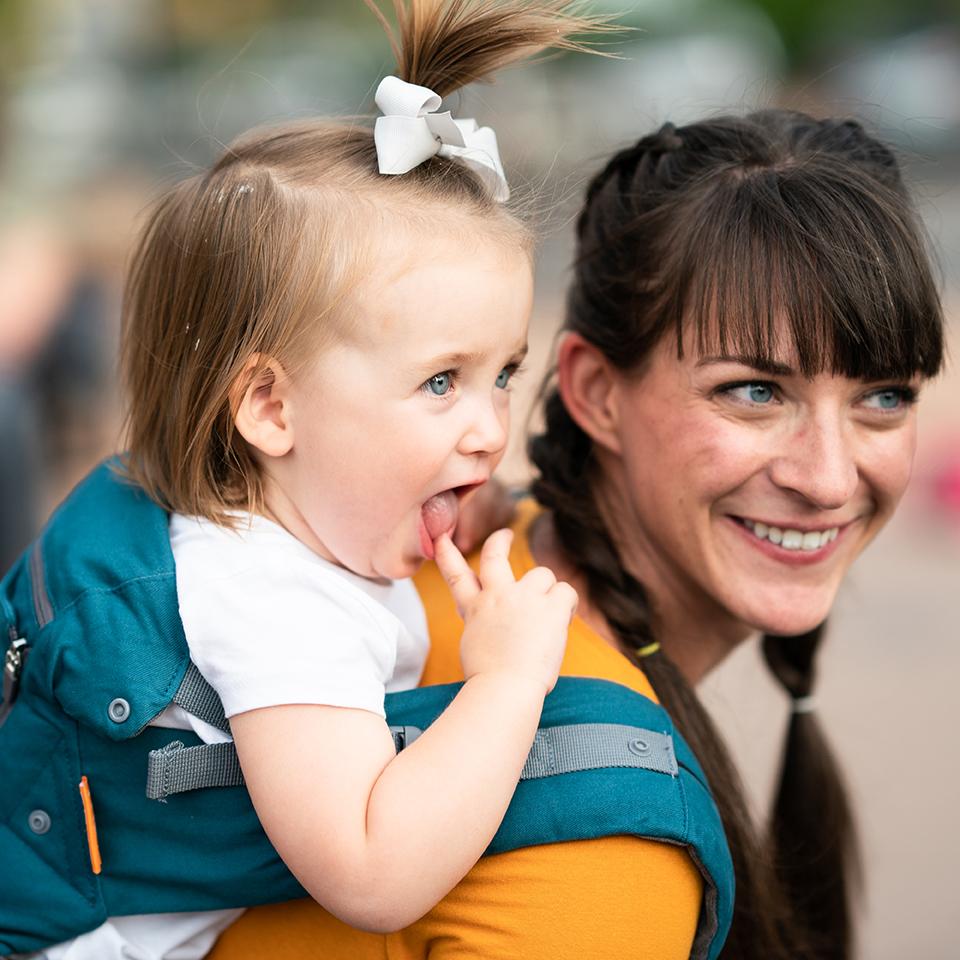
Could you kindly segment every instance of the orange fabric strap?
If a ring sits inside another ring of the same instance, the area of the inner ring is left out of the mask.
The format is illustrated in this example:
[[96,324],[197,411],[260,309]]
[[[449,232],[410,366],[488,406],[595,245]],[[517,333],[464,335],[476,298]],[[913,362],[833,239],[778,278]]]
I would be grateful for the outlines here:
[[81,795],[90,860],[92,872],[96,875],[101,874],[102,864],[91,794],[87,777],[83,775],[79,784],[79,790]]

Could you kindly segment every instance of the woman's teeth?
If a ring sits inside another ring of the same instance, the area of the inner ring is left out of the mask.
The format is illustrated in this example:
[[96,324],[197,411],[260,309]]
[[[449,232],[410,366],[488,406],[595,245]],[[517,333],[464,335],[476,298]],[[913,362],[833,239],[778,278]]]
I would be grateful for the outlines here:
[[835,540],[839,533],[839,526],[820,531],[811,531],[805,532],[794,529],[772,526],[759,522],[743,519],[743,524],[755,534],[758,538],[767,540],[788,550],[795,550],[814,551]]

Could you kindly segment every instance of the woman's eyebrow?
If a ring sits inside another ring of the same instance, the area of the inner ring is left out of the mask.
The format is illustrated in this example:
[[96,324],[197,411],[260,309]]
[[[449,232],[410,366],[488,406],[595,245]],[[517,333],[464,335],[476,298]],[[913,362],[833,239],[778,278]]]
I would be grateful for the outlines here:
[[767,374],[778,376],[792,376],[796,372],[788,365],[776,362],[768,358],[724,354],[719,356],[704,357],[698,360],[696,366],[703,366],[724,363],[732,363],[747,366]]

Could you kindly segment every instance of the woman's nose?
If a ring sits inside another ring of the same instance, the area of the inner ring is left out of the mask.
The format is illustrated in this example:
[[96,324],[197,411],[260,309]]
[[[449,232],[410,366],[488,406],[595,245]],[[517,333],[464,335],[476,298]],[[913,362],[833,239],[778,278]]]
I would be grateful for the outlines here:
[[854,496],[859,480],[855,445],[856,439],[846,431],[842,422],[831,420],[809,420],[783,438],[784,448],[772,464],[770,472],[772,480],[777,486],[794,491],[819,509],[828,510],[841,508]]
[[478,401],[473,407],[468,425],[461,438],[458,448],[463,454],[497,454],[504,448],[507,440],[509,424],[509,408],[506,404],[498,405],[492,399],[488,401]]

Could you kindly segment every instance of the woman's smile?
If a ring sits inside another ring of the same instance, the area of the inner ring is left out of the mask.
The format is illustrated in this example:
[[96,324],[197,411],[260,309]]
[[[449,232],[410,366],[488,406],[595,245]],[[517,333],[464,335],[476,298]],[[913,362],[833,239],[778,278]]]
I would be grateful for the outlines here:
[[738,535],[753,549],[777,562],[792,566],[804,566],[818,564],[833,556],[842,545],[854,521],[841,524],[823,525],[814,525],[783,521],[776,523],[768,523],[730,515],[727,520],[731,522]]

